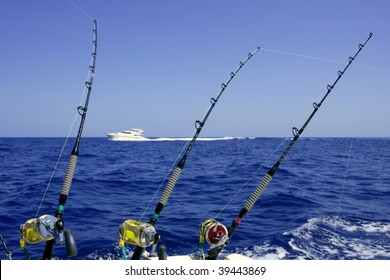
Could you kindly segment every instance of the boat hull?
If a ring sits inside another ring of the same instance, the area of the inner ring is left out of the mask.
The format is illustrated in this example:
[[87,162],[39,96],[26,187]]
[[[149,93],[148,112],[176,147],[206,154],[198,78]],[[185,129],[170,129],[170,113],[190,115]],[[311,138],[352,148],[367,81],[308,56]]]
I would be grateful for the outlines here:
[[149,139],[143,136],[143,130],[141,129],[133,129],[131,130],[126,130],[121,132],[117,132],[107,133],[107,136],[109,140],[116,141],[144,141]]
[[133,137],[117,135],[113,135],[107,134],[108,139],[112,141],[145,141],[149,139],[145,137]]

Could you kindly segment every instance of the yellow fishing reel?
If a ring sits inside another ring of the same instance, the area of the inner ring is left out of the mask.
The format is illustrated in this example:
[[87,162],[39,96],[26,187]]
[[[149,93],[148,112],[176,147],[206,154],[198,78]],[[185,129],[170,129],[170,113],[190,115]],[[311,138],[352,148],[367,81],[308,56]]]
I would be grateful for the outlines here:
[[40,243],[44,241],[49,241],[54,239],[59,235],[59,240],[61,244],[66,243],[66,253],[68,257],[72,257],[77,255],[77,247],[71,230],[63,230],[63,221],[51,215],[41,215],[39,218],[34,218],[29,220],[20,226],[20,248],[24,250],[27,257],[29,258],[28,249],[27,251],[26,243],[32,244],[36,244]]
[[57,228],[56,226],[57,218],[53,216],[49,215],[44,215],[40,217],[28,220],[26,223],[22,224],[20,228],[21,230],[21,247],[24,248],[26,242],[30,244],[36,244],[45,241],[51,240],[57,236]]
[[122,247],[125,245],[122,243],[126,243],[138,246],[144,248],[151,246],[154,242],[156,233],[154,226],[150,224],[130,219],[131,220],[127,220],[119,227],[120,247]]

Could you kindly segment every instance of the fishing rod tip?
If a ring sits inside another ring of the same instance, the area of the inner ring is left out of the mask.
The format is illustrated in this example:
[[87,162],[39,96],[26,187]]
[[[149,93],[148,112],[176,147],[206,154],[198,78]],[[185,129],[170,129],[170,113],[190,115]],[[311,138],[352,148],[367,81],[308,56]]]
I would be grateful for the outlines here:
[[260,49],[259,45],[253,52],[249,54],[250,57],[257,53]]

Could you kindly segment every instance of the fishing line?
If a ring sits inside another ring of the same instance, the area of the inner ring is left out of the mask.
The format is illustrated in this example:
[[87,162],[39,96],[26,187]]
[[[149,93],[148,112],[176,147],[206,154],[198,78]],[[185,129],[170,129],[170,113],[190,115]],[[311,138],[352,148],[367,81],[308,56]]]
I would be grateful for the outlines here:
[[350,162],[352,149],[353,143],[353,138],[351,138],[348,155],[347,161],[345,169],[343,181],[341,195],[340,194],[339,204],[338,206],[337,215],[335,216],[339,217],[339,215],[343,198],[344,193],[347,179],[347,177],[349,169]]
[[[41,209],[47,193],[50,187],[51,183],[64,152],[67,143],[74,128],[75,123],[79,114],[76,110],[72,123],[69,130],[62,147],[58,158],[53,170],[46,187],[42,198],[35,215],[35,218],[37,218]],[[85,96],[87,92],[87,89],[84,85],[83,90],[83,91],[79,104],[80,107],[82,105],[85,98]],[[87,78],[86,81],[90,80],[91,75],[91,71],[88,70]],[[93,62],[93,58],[91,58],[90,63],[91,66]]]
[[220,214],[225,210],[236,197],[240,194],[243,189],[247,187],[247,186],[257,174],[263,167],[265,164],[265,163],[269,161],[270,159],[282,145],[289,137],[285,137],[282,141],[274,150],[268,157],[268,158],[263,161],[259,167],[246,182],[236,193],[228,202],[220,211],[214,218],[215,219],[217,219]]
[[[353,138],[352,137],[350,143],[349,147],[347,161],[345,169],[344,174],[341,192],[339,201],[338,205],[336,218],[339,218],[340,211],[342,202],[343,201],[344,193],[346,185],[347,177],[349,169],[350,160],[352,151],[353,142]],[[360,79],[360,84],[361,84],[360,88],[363,88],[363,92],[364,90],[364,86],[366,83],[366,76],[367,68],[365,67],[363,71],[364,71],[363,75],[363,79]],[[367,56],[370,57],[371,55],[370,49],[371,50],[370,44],[367,49]],[[334,226],[334,233],[335,235],[336,227],[336,223]],[[368,58],[365,59],[368,60]]]
[[[345,169],[344,174],[341,192],[339,201],[338,205],[336,218],[339,218],[340,211],[342,202],[343,200],[344,194],[347,178],[352,150],[353,143],[353,139],[352,137],[350,143],[349,147],[347,161]],[[365,83],[366,85],[366,79],[367,75],[366,75],[368,67],[365,67],[363,71],[364,71],[363,75],[363,79],[360,79],[360,84],[359,88],[362,88],[365,92],[364,87]],[[367,56],[366,61],[371,55],[370,49],[371,50],[370,44],[367,48]],[[336,223],[334,226],[334,232],[335,234],[336,227]]]
[[40,203],[36,213],[35,216],[35,218],[37,218],[40,210],[49,188],[60,161],[63,155],[64,150],[71,133],[73,130],[74,125],[77,118],[77,112],[75,115],[72,123],[67,136],[63,145],[56,163],[49,180],[47,185]]
[[293,56],[305,58],[316,60],[333,63],[341,64],[346,65],[344,64],[348,64],[344,62],[346,61],[341,61],[330,59],[323,58],[314,56],[310,56],[302,54],[295,53],[284,51],[272,49],[262,48],[262,50],[274,53],[280,54]]
[[[183,146],[177,157],[170,168],[163,180],[158,188],[155,192],[152,198],[149,202],[146,208],[143,212],[139,220],[142,220],[146,212],[149,208],[150,206],[153,202],[159,192],[174,168],[177,164],[178,163],[180,158],[181,158],[186,147],[189,143],[192,140],[187,140]],[[196,130],[194,130],[194,132],[189,136],[191,137],[195,134]]]
[[372,70],[380,71],[385,72],[390,72],[390,69],[381,68],[368,66],[364,66],[364,68]]
[[[377,67],[375,67],[367,65],[368,66],[362,66],[367,70],[372,70],[382,72],[388,72],[389,74],[390,70],[390,69],[383,68]],[[372,56],[372,48],[373,48],[370,44],[367,49],[368,56],[367,54],[367,56],[366,61],[369,61]],[[366,76],[367,75],[363,76],[366,77]]]
[[84,10],[79,6],[72,1],[71,0],[67,0],[67,2],[71,4],[77,9],[90,19],[90,20],[94,20],[95,19],[91,16]]
[[[286,55],[300,57],[315,60],[332,63],[345,65],[348,64],[344,61],[341,61],[337,60],[324,58],[320,57],[312,56],[296,53],[279,50],[264,48],[262,48],[262,50],[273,53]],[[390,69],[376,67],[364,65],[358,63],[354,65],[356,67],[361,66],[361,67],[366,69],[384,72],[390,72]]]

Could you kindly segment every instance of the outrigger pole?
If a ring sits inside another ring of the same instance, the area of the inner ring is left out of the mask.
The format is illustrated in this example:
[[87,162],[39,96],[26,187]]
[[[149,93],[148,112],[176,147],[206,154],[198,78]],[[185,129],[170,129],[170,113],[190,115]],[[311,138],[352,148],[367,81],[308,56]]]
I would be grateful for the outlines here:
[[[150,225],[153,227],[157,223],[159,216],[166,204],[181,174],[188,156],[204,125],[217,102],[231,81],[250,58],[260,50],[260,46],[254,51],[250,53],[244,61],[240,62],[238,67],[235,71],[231,72],[229,79],[224,83],[222,83],[220,91],[216,98],[210,98],[211,105],[208,110],[202,121],[196,120],[195,125],[196,131],[183,156],[176,166],[169,180],[157,205],[155,209],[155,212],[150,219]],[[132,258],[134,260],[139,260],[144,252],[145,247],[150,246],[151,242],[145,242],[149,244],[141,244],[138,242],[134,242],[134,233],[133,231],[134,227],[142,227],[140,222],[132,220],[127,220],[119,227],[120,235],[120,240],[119,244],[124,252],[124,243],[129,243],[137,246]],[[150,238],[155,239],[154,235],[158,236],[153,229],[150,233],[151,234]],[[157,243],[158,239],[149,241]],[[135,233],[135,237],[139,234]]]
[[46,241],[46,247],[43,254],[43,259],[52,259],[55,243],[56,236],[58,235],[61,243],[66,242],[67,248],[67,254],[69,257],[77,255],[77,248],[70,230],[64,230],[64,222],[62,218],[64,211],[64,207],[68,197],[74,174],[79,152],[79,146],[88,108],[88,105],[92,88],[95,70],[97,51],[97,21],[93,20],[94,27],[93,30],[93,47],[91,63],[89,67],[89,77],[85,84],[88,91],[87,94],[84,106],[80,106],[77,108],[78,112],[81,116],[81,119],[76,140],[68,162],[67,168],[59,198],[59,203],[55,213],[55,217],[48,215],[44,215],[38,218],[31,219],[21,226],[21,248],[25,249],[25,242],[33,244],[38,243],[42,241]]
[[325,95],[319,103],[313,103],[314,110],[299,131],[295,126],[292,130],[294,136],[291,142],[277,161],[264,177],[258,186],[247,201],[237,217],[233,221],[231,225],[228,229],[228,237],[226,241],[222,244],[217,246],[212,246],[208,253],[207,259],[214,260],[218,257],[233,235],[235,231],[242,221],[243,218],[247,215],[259,198],[265,189],[268,185],[281,164],[297,141],[304,130],[324,101],[348,68],[372,36],[374,34],[370,33],[364,44],[359,44],[359,48],[353,57],[349,57],[349,62],[343,70],[338,72],[338,76],[333,84],[327,86],[327,91]]

